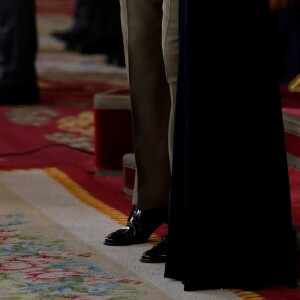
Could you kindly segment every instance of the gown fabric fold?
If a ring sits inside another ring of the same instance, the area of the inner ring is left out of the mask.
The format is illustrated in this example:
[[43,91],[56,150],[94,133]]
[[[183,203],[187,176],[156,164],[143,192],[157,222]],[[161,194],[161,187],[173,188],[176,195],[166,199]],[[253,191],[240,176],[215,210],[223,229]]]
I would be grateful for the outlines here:
[[277,30],[275,21],[269,11],[267,1],[258,0],[248,1],[212,1],[180,0],[179,28],[180,54],[175,124],[174,151],[169,223],[168,254],[165,269],[165,277],[182,281],[185,291],[227,288],[253,290],[282,285],[296,286],[295,238],[292,225],[289,183],[277,66]]

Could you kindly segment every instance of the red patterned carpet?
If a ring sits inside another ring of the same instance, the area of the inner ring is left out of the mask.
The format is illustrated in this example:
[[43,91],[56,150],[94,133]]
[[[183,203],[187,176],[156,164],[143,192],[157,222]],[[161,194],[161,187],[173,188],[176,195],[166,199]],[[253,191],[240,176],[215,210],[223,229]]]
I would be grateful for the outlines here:
[[[103,176],[96,174],[94,132],[93,98],[96,93],[117,88],[127,87],[127,81],[124,69],[106,64],[106,56],[96,55],[87,56],[65,52],[64,45],[50,37],[50,32],[55,29],[62,29],[70,26],[73,9],[73,0],[37,0],[40,43],[40,49],[37,60],[37,65],[42,102],[38,105],[13,107],[7,106],[0,107],[0,170],[7,170],[41,168],[57,168],[68,174],[71,178],[92,195],[127,215],[131,208],[131,198],[123,193],[123,176]],[[277,288],[260,291],[255,295],[240,294],[240,299],[296,300],[300,300],[300,289]],[[289,168],[293,213],[293,220],[295,227],[300,227],[300,172],[293,168]],[[163,227],[156,232],[161,236],[167,228]],[[286,99],[292,103],[296,103],[292,99]]]
[[[41,103],[37,105],[12,107],[8,106],[0,106],[0,169],[5,170],[55,167],[62,170],[96,197],[108,203],[128,215],[131,208],[131,197],[124,194],[123,189],[123,178],[120,171],[118,176],[101,176],[96,174],[97,168],[96,164],[93,99],[96,93],[128,87],[125,69],[117,66],[107,64],[105,55],[84,55],[66,51],[63,44],[51,37],[50,33],[54,30],[67,28],[71,25],[74,1],[70,0],[37,0],[38,13],[39,49],[37,60],[38,77],[41,94]],[[165,227],[156,232],[162,235],[165,231]]]
[[4,106],[0,107],[0,121],[1,125],[0,134],[0,170],[6,170],[35,168],[56,167],[66,172],[77,182],[86,188],[96,197],[114,205],[125,214],[129,213],[131,198],[123,193],[123,178],[119,176],[105,176],[95,175],[96,168],[95,159],[93,98],[96,93],[127,86],[127,81],[124,68],[106,64],[106,57],[102,55],[82,55],[65,51],[64,44],[54,39],[50,34],[53,30],[68,29],[71,23],[74,6],[74,0],[36,0],[39,38],[39,51],[36,64],[41,95],[41,104],[32,106],[22,106],[14,107]]
[[4,107],[0,107],[0,122],[1,126],[0,133],[0,146],[1,150],[0,157],[0,169],[5,170],[39,168],[56,167],[64,171],[76,181],[88,190],[96,197],[114,205],[120,209],[125,213],[128,213],[130,198],[123,193],[123,180],[121,176],[102,176],[94,174],[96,170],[93,133],[94,131],[93,114],[92,110],[85,110],[81,108],[73,107],[35,105],[37,106]]
[[118,88],[123,88],[128,86],[127,79],[124,68],[119,67],[107,64],[105,55],[81,55],[75,52],[69,52],[65,51],[65,44],[57,40],[51,36],[51,32],[55,30],[64,30],[70,28],[72,21],[74,1],[70,0],[58,0],[54,1],[46,0],[37,0],[39,43],[39,51],[37,59],[37,67],[39,78],[39,85],[41,89],[41,95],[42,103],[78,106],[83,107],[92,107],[93,97],[96,93]]

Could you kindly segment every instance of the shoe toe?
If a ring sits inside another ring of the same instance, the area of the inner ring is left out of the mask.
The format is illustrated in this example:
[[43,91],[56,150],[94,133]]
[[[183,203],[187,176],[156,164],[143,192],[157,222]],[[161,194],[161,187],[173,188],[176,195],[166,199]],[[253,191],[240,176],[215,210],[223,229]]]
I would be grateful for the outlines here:
[[142,255],[140,259],[141,262],[148,263],[162,263],[166,262],[167,255],[165,254],[167,253],[159,253],[155,251],[151,251],[152,249],[145,251]]
[[119,246],[126,245],[130,245],[132,242],[132,234],[130,234],[130,228],[128,227],[124,227],[110,234],[105,238],[104,243],[106,245]]
[[127,225],[116,231],[110,234],[105,238],[104,243],[105,245],[118,246],[136,244],[142,243],[146,242],[155,229],[165,222],[167,217],[167,208],[156,209],[145,211],[141,211],[134,206],[131,213],[128,218]]
[[162,263],[166,262],[167,254],[167,240],[165,236],[159,243],[150,249],[144,252],[141,256],[140,261],[146,263]]

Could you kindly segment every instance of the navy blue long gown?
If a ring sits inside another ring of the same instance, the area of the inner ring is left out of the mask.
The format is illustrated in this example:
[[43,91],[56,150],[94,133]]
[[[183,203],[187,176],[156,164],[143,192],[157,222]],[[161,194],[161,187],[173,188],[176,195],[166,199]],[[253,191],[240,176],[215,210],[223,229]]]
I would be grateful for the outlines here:
[[295,286],[296,282],[295,241],[292,225],[289,184],[277,67],[278,60],[276,44],[277,36],[275,23],[270,14],[267,0],[235,1],[212,1],[180,0],[180,52],[178,94],[176,110],[173,173],[170,207],[168,255],[165,270],[165,277],[183,281],[185,291],[226,288],[252,290],[281,285]]

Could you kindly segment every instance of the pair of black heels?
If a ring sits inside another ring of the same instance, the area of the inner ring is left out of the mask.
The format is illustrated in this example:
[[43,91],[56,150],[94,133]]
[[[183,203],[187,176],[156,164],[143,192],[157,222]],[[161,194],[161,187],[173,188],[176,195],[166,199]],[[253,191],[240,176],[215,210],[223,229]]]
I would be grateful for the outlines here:
[[[161,208],[142,211],[133,206],[133,208],[128,218],[126,226],[111,233],[105,238],[104,243],[105,245],[114,246],[120,246],[136,244],[142,243],[146,242],[152,233],[161,225],[168,222],[168,208]],[[157,245],[143,253],[140,260],[142,262],[148,263],[165,262],[167,253],[167,235],[165,235]]]

